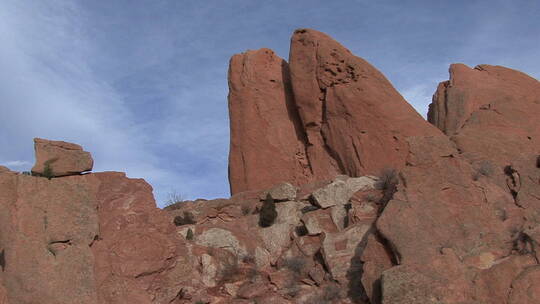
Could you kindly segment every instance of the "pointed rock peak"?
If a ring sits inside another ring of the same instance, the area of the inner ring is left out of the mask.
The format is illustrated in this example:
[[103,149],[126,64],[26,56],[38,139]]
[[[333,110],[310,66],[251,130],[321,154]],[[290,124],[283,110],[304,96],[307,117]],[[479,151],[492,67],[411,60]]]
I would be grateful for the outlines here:
[[229,105],[231,129],[231,146],[229,158],[229,177],[232,193],[268,188],[280,182],[289,182],[296,186],[319,180],[329,180],[339,174],[354,176],[379,173],[384,167],[404,167],[408,147],[404,138],[409,136],[426,135],[440,135],[439,131],[423,119],[403,98],[380,72],[363,59],[355,56],[347,49],[324,33],[309,29],[299,29],[294,32],[291,41],[289,65],[267,48],[232,56],[229,72]]
[[471,160],[477,160],[481,157],[489,159],[504,166],[514,160],[516,155],[524,155],[528,153],[537,153],[540,142],[536,135],[540,130],[540,125],[537,118],[540,114],[540,82],[533,78],[521,72],[509,68],[484,64],[471,68],[463,64],[452,64],[449,69],[450,79],[438,85],[428,112],[428,121],[435,125],[454,140],[462,153]]
[[309,143],[308,155],[316,175],[325,176],[334,167],[341,173],[353,176],[377,173],[386,166],[401,167],[404,163],[407,148],[403,138],[415,135],[439,135],[440,133],[427,123],[401,96],[383,74],[362,58],[355,56],[347,49],[327,35],[311,29],[299,29],[292,36],[289,62],[294,99]]
[[499,103],[503,100],[511,100],[521,97],[522,101],[515,101],[524,105],[536,102],[540,90],[538,81],[526,74],[506,67],[483,64],[471,68],[464,64],[459,63],[450,65],[449,72],[449,80],[440,83],[433,97],[433,101],[430,105],[427,120],[449,135],[453,135],[459,131],[473,112],[485,107],[490,107],[495,103]]

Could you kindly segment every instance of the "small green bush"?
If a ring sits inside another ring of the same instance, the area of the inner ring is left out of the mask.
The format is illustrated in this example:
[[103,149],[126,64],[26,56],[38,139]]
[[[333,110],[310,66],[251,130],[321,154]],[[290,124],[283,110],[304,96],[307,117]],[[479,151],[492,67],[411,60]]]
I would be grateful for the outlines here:
[[165,207],[162,209],[169,210],[175,210],[180,208],[182,203],[186,202],[183,195],[176,192],[177,191],[173,191],[169,193],[168,193],[166,202],[165,203]]
[[391,168],[386,168],[381,171],[381,172],[375,185],[376,188],[380,190],[384,190],[391,189],[397,186],[398,182],[398,175],[396,170]]
[[300,257],[293,257],[289,258],[283,259],[282,266],[289,270],[296,275],[300,275],[303,272],[306,265],[306,261],[304,258]]
[[189,228],[186,234],[186,239],[189,240],[193,240],[194,236],[194,234],[191,228]]
[[3,272],[5,267],[6,266],[5,255],[5,250],[3,249],[0,253],[0,266],[2,269]]
[[269,227],[273,225],[278,214],[277,213],[275,203],[271,196],[268,194],[262,206],[260,213],[259,221],[259,225],[262,227]]
[[250,214],[252,209],[251,208],[249,205],[243,205],[241,208],[241,210],[243,215],[247,215]]
[[53,158],[44,162],[44,168],[42,176],[48,178],[49,180],[54,177],[54,174],[51,164],[58,160],[58,158]]
[[176,226],[180,226],[188,224],[195,224],[196,222],[194,219],[193,214],[189,212],[185,211],[183,212],[183,216],[176,216],[174,219],[174,223]]
[[379,201],[380,208],[379,209],[379,213],[382,212],[388,203],[393,197],[394,193],[397,192],[397,186],[399,182],[397,170],[388,168],[381,171],[379,178],[375,185],[376,189],[382,190],[383,195]]
[[300,226],[296,226],[295,229],[296,235],[299,237],[308,235],[309,231],[308,231],[306,226],[304,225],[298,225]]
[[310,205],[303,207],[301,210],[301,212],[304,214],[308,212],[314,211],[320,209],[320,207],[312,205]]

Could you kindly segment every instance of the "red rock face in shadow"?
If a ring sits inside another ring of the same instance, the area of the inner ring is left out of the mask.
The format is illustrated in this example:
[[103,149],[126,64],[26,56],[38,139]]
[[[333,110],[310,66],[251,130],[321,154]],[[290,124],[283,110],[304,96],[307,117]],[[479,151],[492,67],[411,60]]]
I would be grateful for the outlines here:
[[231,136],[229,160],[229,177],[231,189],[231,193],[262,189],[277,182],[284,180],[299,184],[305,184],[311,177],[309,165],[305,151],[304,138],[293,102],[288,69],[288,64],[268,49],[261,49],[257,51],[251,51],[233,56],[230,62],[229,75],[229,101],[230,123]]
[[382,169],[388,167],[400,168],[404,166],[407,153],[406,137],[418,135],[437,135],[441,133],[427,123],[403,98],[382,74],[364,60],[355,55],[328,36],[315,30],[303,29],[295,32],[291,40],[289,65],[268,50],[252,51],[232,57],[229,73],[229,106],[231,126],[231,148],[229,162],[229,177],[232,193],[267,188],[281,181],[286,181],[298,185],[319,180],[328,180],[339,174],[354,176],[377,173]]

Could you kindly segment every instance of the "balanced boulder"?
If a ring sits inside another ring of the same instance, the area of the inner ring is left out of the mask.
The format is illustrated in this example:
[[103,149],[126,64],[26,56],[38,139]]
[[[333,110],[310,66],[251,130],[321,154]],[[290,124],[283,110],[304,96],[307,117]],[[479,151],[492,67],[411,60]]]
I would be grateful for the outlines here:
[[91,171],[93,166],[93,160],[91,155],[89,152],[83,151],[82,147],[76,144],[60,141],[53,141],[39,138],[35,138],[34,142],[36,162],[32,169],[32,173],[54,177],[73,175],[77,175],[83,172]]

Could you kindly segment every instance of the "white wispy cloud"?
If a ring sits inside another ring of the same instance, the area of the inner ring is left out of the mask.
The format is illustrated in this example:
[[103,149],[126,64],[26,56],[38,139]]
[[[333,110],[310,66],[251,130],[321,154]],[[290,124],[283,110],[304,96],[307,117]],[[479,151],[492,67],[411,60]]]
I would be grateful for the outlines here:
[[15,161],[10,161],[2,162],[2,164],[10,168],[14,167],[17,168],[24,167],[28,167],[32,165],[32,163],[28,161],[20,160],[13,160]]

